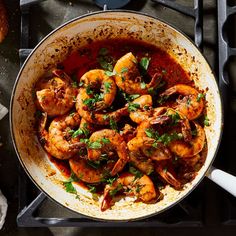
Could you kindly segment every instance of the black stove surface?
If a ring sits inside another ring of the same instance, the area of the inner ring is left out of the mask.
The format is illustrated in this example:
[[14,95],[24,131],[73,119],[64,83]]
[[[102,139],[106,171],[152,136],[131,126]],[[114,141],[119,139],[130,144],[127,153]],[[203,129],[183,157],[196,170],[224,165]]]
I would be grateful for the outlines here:
[[[23,170],[19,166],[20,170],[19,187],[20,185],[19,197],[20,213],[18,216],[18,226],[25,227],[69,226],[94,227],[92,226],[133,227],[161,227],[165,228],[188,227],[197,227],[216,226],[225,227],[236,226],[236,199],[206,178],[205,178],[192,193],[177,205],[161,214],[142,220],[136,222],[122,223],[110,223],[93,221],[78,214],[72,212],[58,205],[49,199],[35,187],[25,174]],[[214,166],[222,169],[236,176],[236,159],[234,156],[234,148],[236,144],[236,137],[233,131],[236,130],[236,109],[235,96],[236,86],[235,71],[232,69],[235,62],[235,58],[228,60],[227,56],[227,66],[219,66],[218,59],[222,57],[221,50],[218,50],[218,43],[220,40],[218,37],[219,14],[216,3],[220,1],[203,1],[203,6],[203,10],[199,13],[203,15],[203,42],[199,41],[199,34],[195,37],[194,27],[196,23],[195,18],[188,15],[195,14],[197,10],[193,11],[195,4],[202,1],[137,1],[133,0],[123,8],[126,9],[144,12],[161,19],[175,26],[193,39],[199,45],[203,46],[203,52],[216,74],[220,76],[226,72],[229,74],[230,90],[227,85],[222,92],[227,94],[227,108],[225,129],[221,146],[215,161]],[[24,59],[32,48],[46,35],[58,26],[65,22],[78,16],[90,12],[100,10],[91,0],[71,1],[56,0],[34,1],[21,0],[22,24],[23,33],[21,37],[20,55],[22,64]],[[220,34],[228,36],[231,48],[235,46],[236,32],[235,28],[236,18],[232,16],[223,25],[225,19],[221,21],[222,24],[219,29]],[[189,12],[187,16],[164,5],[156,2],[167,2],[173,8],[173,4],[177,3],[182,5],[182,11]],[[228,1],[229,6],[236,5],[236,1]],[[32,5],[23,5],[33,1]],[[220,3],[227,4],[224,0]],[[201,17],[198,23],[201,24]]]

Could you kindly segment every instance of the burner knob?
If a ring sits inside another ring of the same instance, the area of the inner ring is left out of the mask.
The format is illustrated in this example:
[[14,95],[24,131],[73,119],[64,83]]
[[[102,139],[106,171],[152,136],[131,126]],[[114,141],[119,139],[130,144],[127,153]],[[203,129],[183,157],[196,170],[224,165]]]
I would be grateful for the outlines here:
[[107,9],[114,9],[121,8],[128,4],[131,1],[129,0],[95,0],[96,5],[97,5],[102,8],[104,8],[104,5],[108,6],[107,7]]

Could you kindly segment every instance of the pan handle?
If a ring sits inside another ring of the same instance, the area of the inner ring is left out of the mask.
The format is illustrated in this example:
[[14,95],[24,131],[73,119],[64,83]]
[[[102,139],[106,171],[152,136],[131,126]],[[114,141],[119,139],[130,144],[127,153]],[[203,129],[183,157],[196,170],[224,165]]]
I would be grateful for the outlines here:
[[210,167],[206,175],[207,177],[218,185],[222,187],[224,189],[230,193],[235,197],[236,197],[236,176],[234,176],[223,171],[214,167]]

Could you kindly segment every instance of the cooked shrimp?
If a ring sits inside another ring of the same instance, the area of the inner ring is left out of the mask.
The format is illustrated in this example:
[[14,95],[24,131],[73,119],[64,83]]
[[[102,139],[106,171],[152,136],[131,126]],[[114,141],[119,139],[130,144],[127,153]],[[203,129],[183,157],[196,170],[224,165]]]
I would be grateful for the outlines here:
[[205,142],[205,134],[204,130],[198,123],[194,122],[193,122],[196,128],[196,132],[197,132],[196,136],[189,142],[186,142],[179,140],[172,141],[169,145],[170,150],[174,153],[180,157],[185,158],[190,158],[196,155],[200,152],[201,152],[204,146]]
[[142,86],[140,73],[138,69],[137,60],[134,55],[130,52],[129,52],[118,60],[114,67],[115,79],[117,86],[128,94],[141,94],[139,95],[148,94],[150,89],[150,88],[154,88],[160,84],[161,80],[161,75],[155,74],[152,78],[151,82],[148,84],[144,84],[144,86]]
[[172,166],[170,162],[164,161],[158,161],[160,162],[156,162],[155,169],[156,171],[165,181],[176,189],[178,190],[182,189],[182,184],[177,178]]
[[[81,77],[80,82],[84,83],[83,87],[85,87],[85,93],[82,93],[82,98],[84,103],[89,103],[88,109],[91,110],[96,110],[94,111],[102,110],[110,106],[112,103],[115,97],[116,93],[116,85],[112,77],[113,76],[107,76],[104,70],[98,69],[93,69],[95,70],[91,70],[86,73]],[[98,94],[97,91],[102,92]],[[89,102],[92,101],[91,103]]]
[[60,116],[55,118],[51,123],[49,127],[49,138],[51,143],[59,150],[63,152],[68,153],[72,155],[76,154],[80,149],[80,148],[85,146],[85,144],[80,142],[79,140],[80,140],[79,136],[73,137],[73,133],[72,135],[70,134],[74,132],[74,128],[78,128],[80,124],[80,118],[78,113],[72,113],[72,114]]
[[104,211],[110,208],[113,203],[112,202],[112,198],[115,194],[121,190],[123,190],[124,194],[129,195],[134,195],[138,198],[136,199],[146,203],[154,202],[158,199],[156,198],[160,198],[160,193],[156,191],[155,187],[151,179],[146,175],[144,175],[140,178],[136,178],[136,176],[130,173],[123,173],[118,179],[114,181],[112,185],[106,185],[106,186],[104,190],[104,194],[101,206],[101,210]]
[[136,111],[130,112],[130,117],[132,121],[139,124],[143,121],[144,121],[150,117],[152,113],[152,97],[149,95],[143,95],[138,98],[132,101],[131,104],[138,104],[139,106]]
[[72,157],[79,149],[85,146],[85,144],[84,143],[76,142],[72,144],[71,145],[67,150],[60,149],[56,147],[51,138],[49,132],[45,129],[47,120],[47,114],[45,113],[43,113],[39,124],[39,136],[43,146],[48,153],[54,157],[58,158],[59,159],[68,159]]
[[154,171],[154,164],[152,160],[148,158],[144,155],[139,154],[141,153],[133,152],[129,152],[130,160],[129,162],[143,173],[149,175]]
[[191,140],[192,138],[190,125],[188,120],[184,115],[179,112],[178,112],[173,109],[165,107],[160,107],[159,109],[155,108],[154,111],[154,115],[148,119],[147,119],[140,124],[137,129],[137,137],[140,137],[147,136],[146,131],[151,128],[155,125],[166,125],[170,124],[173,126],[180,124],[181,130],[182,130],[183,138],[186,142]]
[[184,96],[183,99],[177,99],[177,104],[175,108],[183,114],[190,120],[193,120],[200,116],[203,110],[204,106],[204,99],[198,97],[199,93],[196,89],[187,85],[182,84],[178,84],[168,89],[159,96],[163,97],[167,97],[174,94],[178,94]]
[[132,139],[136,136],[136,132],[135,128],[128,124],[124,124],[126,125],[122,128],[124,129],[121,129],[120,135],[122,136],[126,143]]
[[168,148],[160,142],[148,137],[135,137],[135,138],[129,141],[127,145],[130,152],[133,152],[140,156],[144,155],[149,158],[153,160],[164,160],[169,159],[173,156],[172,155]]
[[80,92],[77,97],[76,102],[76,108],[81,117],[82,117],[89,122],[93,124],[103,125],[107,125],[112,121],[116,122],[120,120],[122,116],[126,116],[129,114],[127,106],[119,109],[115,111],[106,113],[92,112],[88,110],[87,106],[83,103],[83,99],[82,99],[84,95],[82,94],[86,93],[85,89],[81,89]]
[[48,79],[46,78],[39,81],[36,86],[37,87],[35,88],[40,90],[36,91],[37,103],[39,107],[39,109],[45,112],[50,116],[64,115],[65,114],[73,107],[74,103],[74,99],[76,98],[78,91],[78,89],[73,87],[73,83],[69,76],[67,74],[60,70],[53,70],[52,73],[57,77],[55,77]]
[[69,159],[69,164],[71,169],[76,175],[79,179],[87,183],[98,183],[102,181],[107,174],[111,169],[108,165],[101,168],[95,168],[90,165],[89,164],[86,160],[81,158],[78,156],[74,156],[73,158]]
[[116,131],[108,129],[104,129],[95,132],[91,135],[89,140],[90,144],[94,143],[95,142],[99,142],[101,147],[97,148],[91,148],[91,144],[88,150],[88,159],[94,161],[96,161],[100,159],[102,153],[112,150],[115,150],[117,154],[119,159],[118,160],[111,171],[111,176],[115,175],[122,170],[129,159],[128,153],[127,150],[127,146],[124,140],[121,135],[116,132]]

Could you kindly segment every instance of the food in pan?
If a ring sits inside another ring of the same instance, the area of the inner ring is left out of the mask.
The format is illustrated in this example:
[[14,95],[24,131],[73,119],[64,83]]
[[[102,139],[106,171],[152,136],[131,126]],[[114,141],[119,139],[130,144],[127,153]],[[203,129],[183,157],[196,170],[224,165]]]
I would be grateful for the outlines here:
[[205,91],[199,91],[189,76],[178,63],[165,52],[156,47],[137,40],[122,39],[93,42],[88,46],[79,49],[73,53],[46,76],[38,80],[35,86],[36,94],[36,105],[40,113],[38,125],[38,136],[44,148],[53,162],[69,180],[63,183],[66,191],[76,194],[76,190],[71,182],[81,184],[96,196],[101,196],[101,210],[104,211],[112,207],[120,196],[134,196],[135,200],[150,204],[163,199],[162,189],[168,184],[175,189],[181,191],[186,183],[192,181],[203,164],[205,160],[207,149],[204,129],[204,125],[209,125],[209,120],[205,113]]

